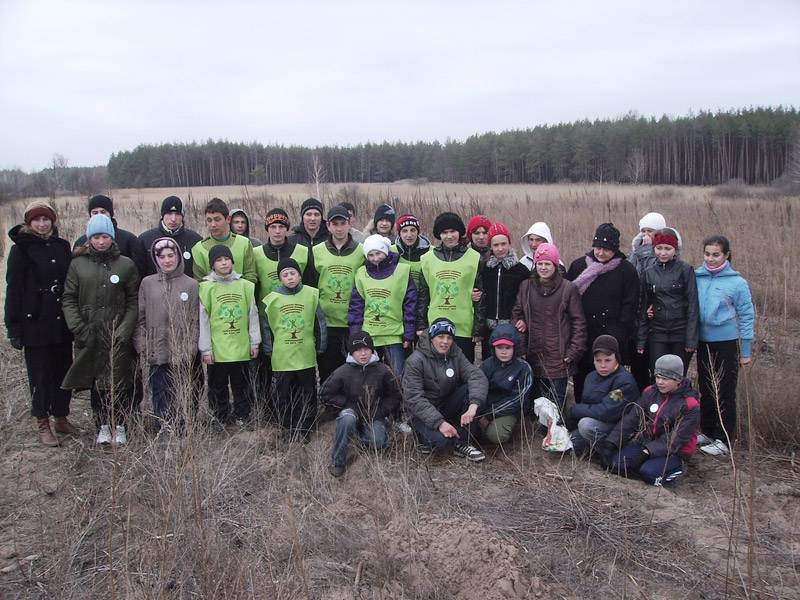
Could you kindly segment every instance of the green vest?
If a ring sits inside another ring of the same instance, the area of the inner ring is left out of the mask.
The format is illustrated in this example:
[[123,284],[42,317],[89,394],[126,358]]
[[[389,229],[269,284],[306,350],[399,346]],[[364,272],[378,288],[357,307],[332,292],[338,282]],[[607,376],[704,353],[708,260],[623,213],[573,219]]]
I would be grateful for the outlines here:
[[458,337],[472,337],[474,318],[474,308],[471,296],[476,278],[480,260],[479,253],[470,248],[457,261],[447,262],[440,260],[434,251],[429,251],[421,257],[422,271],[429,289],[428,324],[432,323],[436,318],[445,317],[454,323]]
[[327,248],[325,243],[313,246],[314,264],[319,274],[319,298],[328,327],[348,327],[347,314],[356,271],[364,262],[364,257],[362,244],[358,244],[354,252],[346,256],[333,255]]
[[229,247],[234,261],[234,270],[241,275],[243,275],[245,257],[248,250],[252,252],[252,246],[248,238],[231,233],[229,237],[225,242],[221,242],[212,238],[208,238],[196,244],[192,247],[193,269],[194,278],[200,280],[211,273],[209,262],[209,249],[215,245],[221,244]]
[[411,275],[414,282],[415,286],[419,287],[419,274],[421,270],[421,261],[411,261],[403,257],[403,255],[400,251],[397,244],[393,244],[391,250],[393,252],[397,252],[400,256],[399,263],[405,264],[409,266],[411,271]]
[[398,264],[393,274],[385,279],[374,279],[368,275],[366,266],[360,267],[356,273],[355,286],[364,301],[363,330],[370,333],[376,346],[385,346],[391,344],[402,343],[402,336],[404,332],[403,313],[403,304],[408,288],[410,269],[408,264]]
[[[259,302],[259,307],[267,295],[281,285],[277,271],[278,262],[267,257],[261,245],[253,251],[258,276],[259,286]],[[301,270],[301,276],[307,267],[308,258],[308,247],[298,244],[293,251],[290,257],[297,262]]]
[[210,281],[201,282],[199,288],[200,299],[209,316],[213,358],[216,363],[250,361],[249,311],[254,298],[255,285],[251,282],[239,277],[234,283],[222,284]]
[[289,295],[274,293],[269,294],[263,301],[265,311],[273,338],[271,363],[273,371],[296,371],[314,367],[316,363],[316,345],[314,328],[317,308],[319,304],[319,291],[315,288],[305,285],[298,293]]

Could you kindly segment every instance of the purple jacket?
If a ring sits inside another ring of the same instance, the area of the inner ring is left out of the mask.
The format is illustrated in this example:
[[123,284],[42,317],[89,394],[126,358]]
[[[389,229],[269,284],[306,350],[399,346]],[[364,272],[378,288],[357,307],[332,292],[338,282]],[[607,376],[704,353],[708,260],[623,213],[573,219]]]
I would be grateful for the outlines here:
[[[417,305],[417,290],[410,273],[406,294],[403,301],[403,322],[404,326],[403,341],[413,341],[415,337],[415,325]],[[364,317],[365,302],[354,285],[348,311],[348,322],[351,334],[362,330]],[[395,271],[399,261],[399,253],[391,252],[378,266],[366,260],[365,264],[367,273],[372,278],[378,280],[385,279],[391,276]]]

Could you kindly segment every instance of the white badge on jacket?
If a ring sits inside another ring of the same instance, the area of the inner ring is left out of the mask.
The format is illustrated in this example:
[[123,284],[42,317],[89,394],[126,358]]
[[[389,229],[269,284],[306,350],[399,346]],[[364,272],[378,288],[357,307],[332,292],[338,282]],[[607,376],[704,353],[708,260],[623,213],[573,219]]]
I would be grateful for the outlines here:
[[112,274],[109,279],[112,284],[116,284],[119,283],[120,279],[118,275],[116,274]]
[[655,413],[658,411],[659,405],[655,403],[653,403],[650,407],[650,412]]
[[445,373],[446,373],[446,376],[452,378],[454,375],[455,374],[453,369],[452,368],[448,368]]
[[186,292],[182,292],[180,295],[180,299],[185,302],[188,301],[189,297],[188,293]]
[[188,260],[191,258],[191,254],[189,251],[185,251],[183,254],[183,258],[187,260]]

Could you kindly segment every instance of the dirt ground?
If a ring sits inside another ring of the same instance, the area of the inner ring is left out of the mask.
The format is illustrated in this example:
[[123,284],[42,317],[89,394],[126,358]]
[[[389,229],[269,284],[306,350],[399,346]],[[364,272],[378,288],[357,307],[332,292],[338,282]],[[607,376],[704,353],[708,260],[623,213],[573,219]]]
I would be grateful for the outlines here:
[[[2,345],[3,428],[0,432],[0,507],[0,598],[193,598],[197,597],[502,599],[509,598],[800,598],[800,470],[791,458],[759,454],[751,480],[749,455],[743,448],[731,458],[695,456],[681,485],[674,489],[657,488],[604,473],[592,463],[541,451],[541,433],[527,420],[507,449],[487,447],[487,461],[475,465],[449,456],[422,456],[411,439],[395,433],[391,450],[379,456],[355,449],[346,475],[338,481],[326,473],[334,423],[325,421],[308,445],[283,443],[277,430],[266,424],[254,432],[207,433],[203,428],[186,438],[154,437],[140,426],[131,428],[129,447],[117,450],[95,447],[91,433],[52,449],[39,445],[29,416],[20,355]],[[73,401],[74,422],[90,427],[89,397],[80,393]]]

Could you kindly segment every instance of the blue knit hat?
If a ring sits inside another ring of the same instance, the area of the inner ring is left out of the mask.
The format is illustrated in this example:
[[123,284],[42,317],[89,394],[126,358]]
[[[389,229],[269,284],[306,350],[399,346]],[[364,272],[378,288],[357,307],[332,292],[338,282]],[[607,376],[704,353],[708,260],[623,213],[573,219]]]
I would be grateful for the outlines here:
[[446,318],[440,317],[433,322],[429,329],[429,336],[432,340],[436,335],[445,334],[455,337],[455,325]]
[[87,224],[86,235],[87,239],[97,234],[106,234],[115,239],[115,232],[113,224],[110,218],[103,214],[96,214],[90,218]]

